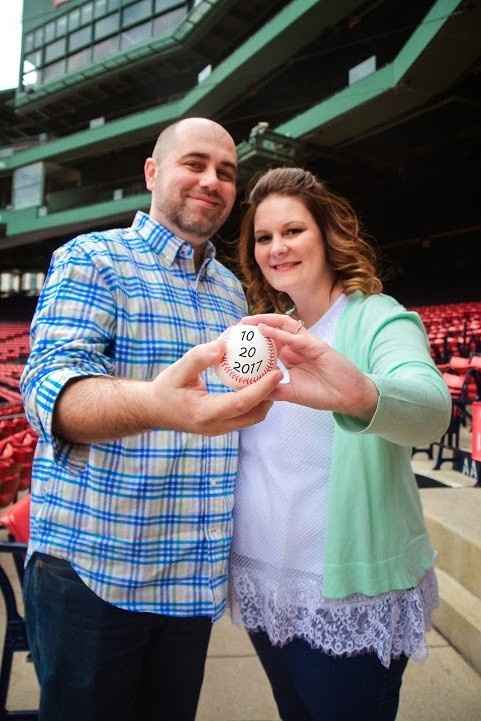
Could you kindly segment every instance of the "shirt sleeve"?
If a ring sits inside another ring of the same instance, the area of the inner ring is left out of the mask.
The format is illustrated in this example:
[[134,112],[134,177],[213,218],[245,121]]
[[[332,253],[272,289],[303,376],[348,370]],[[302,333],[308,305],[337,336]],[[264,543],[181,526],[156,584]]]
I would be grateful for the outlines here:
[[113,363],[109,352],[113,342],[116,319],[116,307],[110,274],[103,271],[101,265],[83,250],[79,242],[72,241],[54,254],[31,326],[31,352],[21,379],[21,387],[27,418],[43,440],[57,446],[57,441],[52,434],[52,423],[56,401],[68,382],[81,377],[113,375]]
[[334,414],[336,423],[345,430],[357,433],[376,434],[391,442],[404,446],[420,445],[438,440],[449,426],[451,412],[451,400],[446,384],[431,358],[425,332],[418,314],[403,309],[389,315],[379,324],[369,343],[367,376],[375,383],[379,393],[377,406],[374,415],[368,424],[347,415]]

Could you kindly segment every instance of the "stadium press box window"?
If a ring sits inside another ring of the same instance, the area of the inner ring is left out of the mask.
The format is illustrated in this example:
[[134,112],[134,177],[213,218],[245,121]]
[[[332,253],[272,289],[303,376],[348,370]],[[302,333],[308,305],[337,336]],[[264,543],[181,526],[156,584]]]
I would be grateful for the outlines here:
[[22,79],[23,87],[34,89],[40,85],[59,79],[65,73],[80,71],[91,63],[100,61],[152,38],[162,38],[172,32],[186,18],[191,2],[179,0],[134,0],[126,4],[119,0],[90,0],[81,5],[48,22],[24,36],[23,49],[23,68]]

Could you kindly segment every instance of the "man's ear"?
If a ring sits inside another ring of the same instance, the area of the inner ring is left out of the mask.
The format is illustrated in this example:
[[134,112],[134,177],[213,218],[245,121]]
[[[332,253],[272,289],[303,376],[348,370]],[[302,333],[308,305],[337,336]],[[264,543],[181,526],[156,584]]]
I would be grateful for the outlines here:
[[157,173],[157,166],[154,159],[152,157],[148,157],[145,162],[144,167],[144,173],[146,188],[150,191],[154,190],[155,181]]

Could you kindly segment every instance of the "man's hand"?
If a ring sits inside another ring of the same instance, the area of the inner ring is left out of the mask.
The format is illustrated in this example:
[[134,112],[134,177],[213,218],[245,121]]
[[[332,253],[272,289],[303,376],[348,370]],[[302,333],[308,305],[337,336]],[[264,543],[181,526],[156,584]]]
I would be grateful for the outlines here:
[[54,432],[68,441],[76,443],[89,443],[115,439],[156,429],[176,430],[207,435],[220,435],[262,421],[272,404],[269,398],[282,378],[282,373],[278,370],[272,371],[256,383],[235,392],[209,395],[201,379],[202,372],[220,361],[224,352],[223,341],[215,341],[194,347],[175,363],[164,370],[152,381],[137,381],[101,376],[75,379],[66,386],[57,402],[54,415]]
[[259,381],[234,392],[219,394],[209,394],[205,388],[200,374],[209,367],[221,362],[224,352],[223,341],[214,341],[193,348],[178,361],[160,373],[152,383],[152,396],[151,403],[154,419],[156,415],[155,401],[157,401],[163,417],[162,407],[166,402],[170,409],[167,427],[207,435],[217,435],[242,428],[263,420],[272,404],[267,398],[272,394],[282,377],[282,373],[276,369],[267,374]]

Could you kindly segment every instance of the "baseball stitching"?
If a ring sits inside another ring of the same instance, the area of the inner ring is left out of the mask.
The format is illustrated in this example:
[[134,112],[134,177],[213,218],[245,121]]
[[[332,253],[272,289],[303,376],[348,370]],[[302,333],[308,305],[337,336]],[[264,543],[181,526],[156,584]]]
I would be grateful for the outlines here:
[[225,372],[232,380],[242,384],[243,385],[248,385],[256,382],[273,369],[275,365],[276,358],[274,350],[274,345],[272,340],[264,336],[268,347],[268,356],[266,359],[266,364],[265,368],[261,373],[254,377],[247,378],[237,373],[227,362],[226,356],[223,360],[220,365]]

